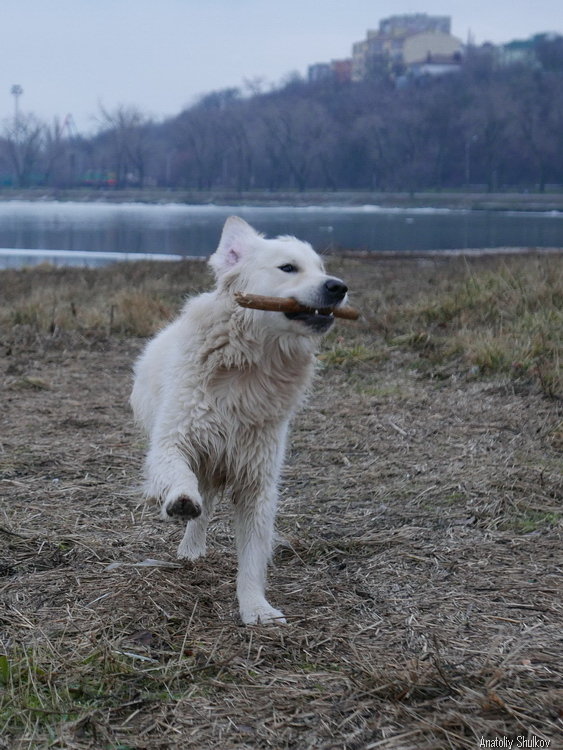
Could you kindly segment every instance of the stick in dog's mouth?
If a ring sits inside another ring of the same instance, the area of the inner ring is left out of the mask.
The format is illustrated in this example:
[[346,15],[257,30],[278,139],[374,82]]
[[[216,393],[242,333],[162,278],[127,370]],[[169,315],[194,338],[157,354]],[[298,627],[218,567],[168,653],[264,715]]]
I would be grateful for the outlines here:
[[261,310],[288,313],[307,313],[325,315],[333,315],[336,317],[351,320],[357,320],[360,316],[360,312],[348,306],[344,306],[329,308],[313,308],[303,305],[293,298],[274,297],[236,292],[235,295],[236,302],[242,307]]

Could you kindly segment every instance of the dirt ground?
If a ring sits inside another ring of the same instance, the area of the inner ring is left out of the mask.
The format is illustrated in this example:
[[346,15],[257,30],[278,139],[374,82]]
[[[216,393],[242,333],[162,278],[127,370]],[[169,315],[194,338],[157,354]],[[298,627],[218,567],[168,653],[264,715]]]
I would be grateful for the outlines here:
[[[269,576],[269,598],[289,619],[286,627],[243,627],[237,617],[234,584],[236,562],[227,503],[212,524],[208,557],[194,565],[174,560],[182,526],[160,522],[155,509],[142,504],[138,487],[144,444],[132,421],[127,402],[131,367],[143,341],[125,336],[26,338],[5,345],[1,362],[0,465],[0,683],[0,748],[202,748],[281,748],[336,750],[478,748],[483,741],[516,742],[518,737],[560,748],[563,725],[561,533],[561,402],[498,377],[478,378],[458,371],[438,378],[420,374],[411,352],[383,345],[376,330],[371,332],[372,358],[341,361],[322,357],[314,391],[294,425],[282,486],[278,527],[280,540]],[[436,269],[412,260],[406,263],[348,264],[347,271],[361,308],[363,289],[392,280],[399,294]],[[331,343],[345,342],[353,323],[340,322]]]

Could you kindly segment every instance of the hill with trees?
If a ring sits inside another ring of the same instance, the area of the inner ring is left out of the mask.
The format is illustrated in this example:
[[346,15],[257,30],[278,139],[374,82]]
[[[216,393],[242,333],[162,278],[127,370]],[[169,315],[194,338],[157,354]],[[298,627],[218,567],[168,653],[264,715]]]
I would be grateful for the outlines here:
[[563,185],[563,36],[539,35],[535,39],[537,64],[500,65],[492,47],[468,48],[462,67],[452,74],[397,80],[386,67],[376,67],[360,82],[330,80],[307,82],[295,75],[270,91],[230,89],[210,93],[175,117],[156,123],[136,107],[124,106],[100,111],[98,132],[87,138],[75,132],[69,119],[48,124],[25,112],[6,120],[0,134],[0,183],[5,186],[89,187],[93,188],[158,187],[198,190],[355,190],[406,191],[474,188],[485,190],[511,189],[544,191],[548,185]]

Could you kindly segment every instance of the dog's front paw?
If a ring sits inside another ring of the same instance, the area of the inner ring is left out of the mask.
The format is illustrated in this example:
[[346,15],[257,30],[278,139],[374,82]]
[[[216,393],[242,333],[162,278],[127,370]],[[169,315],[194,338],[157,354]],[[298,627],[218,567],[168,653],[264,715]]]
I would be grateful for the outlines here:
[[194,561],[206,555],[206,544],[183,539],[180,543],[177,549],[177,558]]
[[184,520],[191,520],[200,516],[202,511],[201,503],[193,499],[186,495],[182,495],[168,500],[164,504],[162,510],[163,517],[168,518]]
[[275,624],[286,624],[286,620],[282,612],[272,607],[264,599],[264,603],[257,603],[246,606],[241,605],[240,610],[241,619],[245,625],[260,624],[268,625]]

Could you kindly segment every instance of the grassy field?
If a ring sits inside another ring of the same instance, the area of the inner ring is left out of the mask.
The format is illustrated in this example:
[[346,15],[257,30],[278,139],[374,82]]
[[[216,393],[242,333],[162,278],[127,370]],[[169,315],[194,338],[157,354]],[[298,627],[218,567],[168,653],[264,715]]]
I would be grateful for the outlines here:
[[207,288],[211,281],[203,264],[195,262],[117,265],[98,270],[41,268],[0,272],[0,333],[2,409],[0,419],[0,748],[43,748],[113,750],[171,748],[372,750],[477,748],[482,739],[549,739],[554,748],[563,728],[563,616],[561,570],[563,416],[562,397],[563,264],[561,255],[471,259],[328,259],[331,270],[347,279],[363,316],[359,323],[338,322],[322,346],[314,392],[294,424],[281,491],[278,546],[270,573],[270,600],[288,615],[287,627],[242,627],[237,617],[234,584],[236,562],[227,501],[211,526],[209,556],[195,565],[174,560],[182,527],[158,521],[156,510],[141,503],[138,487],[144,446],[127,407],[131,365],[145,338],[176,312],[184,296]]

